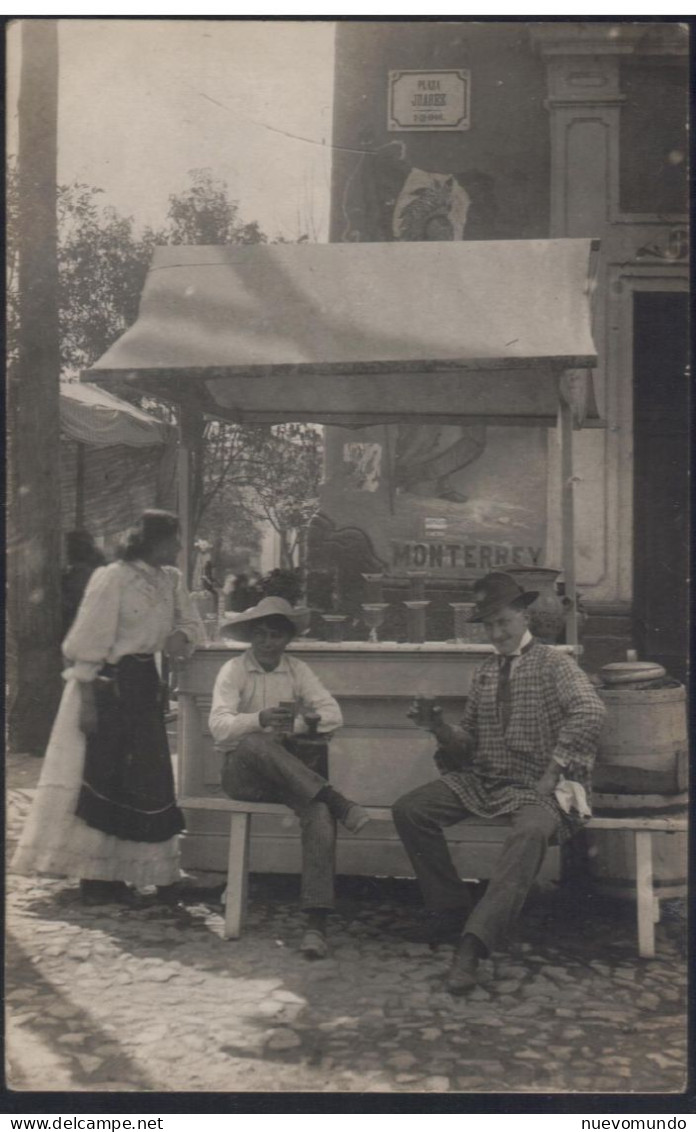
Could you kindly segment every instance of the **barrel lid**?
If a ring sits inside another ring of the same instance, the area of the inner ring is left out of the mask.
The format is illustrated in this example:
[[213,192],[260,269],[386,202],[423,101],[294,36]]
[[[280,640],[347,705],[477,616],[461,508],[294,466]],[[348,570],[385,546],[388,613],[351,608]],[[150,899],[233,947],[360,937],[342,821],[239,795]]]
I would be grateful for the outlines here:
[[666,676],[666,671],[663,666],[652,662],[628,661],[607,664],[600,669],[600,677],[604,685],[612,686],[626,684],[633,684],[657,680]]

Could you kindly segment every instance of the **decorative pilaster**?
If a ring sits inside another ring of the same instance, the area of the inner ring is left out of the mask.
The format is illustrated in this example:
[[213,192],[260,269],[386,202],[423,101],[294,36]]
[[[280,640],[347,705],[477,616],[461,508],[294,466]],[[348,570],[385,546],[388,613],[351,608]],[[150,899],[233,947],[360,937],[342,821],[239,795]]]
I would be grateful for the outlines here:
[[[633,303],[636,290],[687,289],[688,268],[682,257],[681,217],[663,215],[656,209],[636,216],[622,210],[619,178],[622,105],[622,61],[627,58],[650,60],[668,66],[688,51],[688,30],[678,23],[612,23],[532,24],[529,36],[546,63],[551,156],[550,191],[551,200],[550,237],[600,237],[601,250],[593,298],[593,332],[599,358],[594,384],[604,430],[585,429],[573,435],[578,583],[590,603],[615,611],[619,603],[627,610],[633,586]],[[560,515],[562,478],[559,437],[549,430],[547,507],[549,516]],[[547,562],[560,560],[560,524],[548,523]]]
[[[599,237],[602,245],[593,296],[593,331],[600,361],[593,380],[600,410],[609,426],[608,430],[585,430],[572,438],[575,455],[576,537],[578,582],[598,595],[617,598],[617,547],[607,533],[616,518],[615,499],[608,484],[617,460],[615,435],[610,431],[615,421],[606,419],[613,398],[607,387],[606,248],[618,206],[620,111],[624,99],[620,91],[619,56],[633,51],[631,45],[624,42],[620,28],[605,24],[546,24],[531,28],[532,40],[546,61],[548,90],[546,105],[548,109],[551,147],[550,201],[550,237],[555,238],[571,237]],[[563,480],[560,437],[550,432],[548,454],[549,481],[547,502],[550,519],[563,513],[561,484]],[[561,561],[561,523],[550,521],[547,542],[547,561]]]
[[618,151],[620,106],[624,100],[619,91],[618,59],[604,56],[568,56],[548,60],[549,95],[546,102],[550,115],[551,143],[551,213],[550,236],[555,237],[601,236],[618,200]]

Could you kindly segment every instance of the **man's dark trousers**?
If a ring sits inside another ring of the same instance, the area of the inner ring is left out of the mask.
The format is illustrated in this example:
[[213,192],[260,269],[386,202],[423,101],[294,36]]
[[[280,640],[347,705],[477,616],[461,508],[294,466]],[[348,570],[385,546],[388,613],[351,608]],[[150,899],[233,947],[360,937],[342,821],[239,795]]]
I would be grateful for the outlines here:
[[[392,808],[396,828],[412,863],[428,912],[437,912],[455,909],[470,910],[471,903],[468,891],[454,867],[443,831],[447,827],[472,816],[452,789],[443,780],[437,780],[416,789],[400,798]],[[506,937],[516,920],[543,861],[548,843],[558,829],[558,820],[545,806],[530,804],[510,814],[511,828],[485,893],[467,919],[465,931],[478,937],[489,953]]]

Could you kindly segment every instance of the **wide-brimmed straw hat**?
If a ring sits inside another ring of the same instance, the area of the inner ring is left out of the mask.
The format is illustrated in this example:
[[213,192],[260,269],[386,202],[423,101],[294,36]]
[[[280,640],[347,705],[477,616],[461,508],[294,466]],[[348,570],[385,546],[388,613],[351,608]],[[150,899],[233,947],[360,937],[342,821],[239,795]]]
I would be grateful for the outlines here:
[[281,616],[287,619],[297,632],[301,632],[308,627],[310,612],[307,608],[294,607],[284,599],[279,597],[265,597],[256,605],[240,613],[235,614],[228,618],[221,626],[220,630],[221,634],[238,640],[249,641],[249,634],[254,622],[272,616]]
[[526,591],[522,589],[511,575],[503,572],[494,572],[487,575],[475,583],[473,595],[475,600],[475,607],[468,619],[472,623],[486,620],[503,610],[516,603],[524,608],[533,603],[539,595],[537,591]]

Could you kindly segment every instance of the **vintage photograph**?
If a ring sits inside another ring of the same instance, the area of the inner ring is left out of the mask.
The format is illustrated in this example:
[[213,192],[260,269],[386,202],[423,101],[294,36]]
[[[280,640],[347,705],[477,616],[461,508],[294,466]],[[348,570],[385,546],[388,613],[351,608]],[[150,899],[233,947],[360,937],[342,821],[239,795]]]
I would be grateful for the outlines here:
[[7,22],[7,618],[6,1081],[11,1092],[80,1094],[303,1093],[459,1095],[464,1110],[485,1095],[681,1095],[687,1087],[689,504],[690,429],[688,131],[690,27],[676,18],[612,19],[25,18]]

